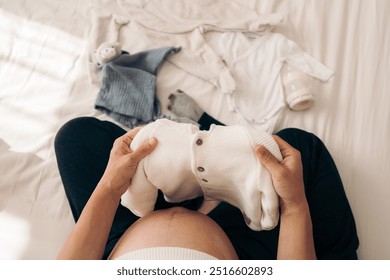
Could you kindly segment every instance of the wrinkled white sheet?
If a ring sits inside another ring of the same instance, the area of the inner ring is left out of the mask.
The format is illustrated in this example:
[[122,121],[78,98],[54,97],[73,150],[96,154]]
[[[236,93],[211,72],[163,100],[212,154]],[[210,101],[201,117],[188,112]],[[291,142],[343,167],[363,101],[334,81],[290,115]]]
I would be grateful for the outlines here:
[[[54,136],[64,122],[72,118],[85,115],[107,118],[92,107],[99,87],[89,82],[87,65],[89,33],[91,26],[89,1],[27,0],[0,0],[0,240],[0,259],[53,259],[74,224],[58,173],[53,147]],[[390,44],[390,2],[385,0],[369,1],[336,1],[283,0],[268,1],[242,0],[238,2],[261,13],[279,12],[285,15],[285,22],[274,29],[296,42],[305,51],[332,69],[336,74],[326,83],[316,83],[316,104],[306,112],[286,111],[277,128],[298,127],[315,133],[325,142],[337,164],[356,220],[361,244],[358,252],[360,259],[390,259],[390,245],[388,238],[390,231],[388,198],[390,194],[390,148],[388,142],[390,135],[390,86],[388,81]],[[190,93],[203,109],[225,123],[235,123],[235,118],[227,110],[226,100],[222,95],[210,94],[210,87],[179,71],[171,63],[166,63],[160,70],[157,81],[157,88],[164,112],[168,94],[178,88],[191,89]],[[113,1],[95,0],[100,5],[112,6]]]

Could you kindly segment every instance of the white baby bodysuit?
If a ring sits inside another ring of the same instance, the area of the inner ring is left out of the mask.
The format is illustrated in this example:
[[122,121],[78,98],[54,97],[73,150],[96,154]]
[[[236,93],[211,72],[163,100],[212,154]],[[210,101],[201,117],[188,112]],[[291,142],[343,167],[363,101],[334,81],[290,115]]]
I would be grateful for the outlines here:
[[132,181],[131,185],[122,197],[121,203],[135,214],[141,216],[153,211],[159,189],[163,192],[166,200],[170,202],[179,202],[198,197],[204,195],[206,199],[212,199],[227,202],[240,209],[249,227],[254,230],[268,230],[273,228],[277,225],[279,216],[278,203],[278,196],[273,186],[270,174],[266,168],[260,163],[255,154],[254,150],[255,144],[263,144],[278,160],[282,159],[278,145],[272,136],[266,132],[240,125],[228,126],[212,126],[209,131],[200,131],[197,125],[178,123],[166,119],[162,119],[149,124],[140,130],[131,144],[131,149],[135,149],[144,141],[153,137],[158,138],[158,144],[155,150],[147,157],[140,161]]
[[262,127],[269,132],[273,132],[276,123],[281,112],[287,105],[286,99],[283,90],[283,85],[281,79],[281,71],[283,62],[294,68],[322,81],[326,81],[332,76],[333,72],[325,66],[301,50],[295,43],[279,33],[267,32],[260,34],[236,32],[229,32],[221,35],[218,44],[213,46],[215,50],[224,60],[232,74],[232,76],[236,82],[236,90],[231,94],[227,95],[231,112],[235,112],[241,116],[244,121],[257,127]]
[[[262,32],[283,21],[283,15],[276,13],[259,15],[256,11],[247,8],[234,1],[218,0],[165,0],[163,5],[161,0],[139,0],[135,1],[114,1],[113,8],[118,4],[122,11],[121,15],[107,11],[107,7],[94,7],[93,22],[90,41],[91,53],[104,41],[120,41],[123,49],[131,53],[136,53],[151,49],[163,47],[181,47],[181,51],[173,57],[166,57],[168,61],[192,75],[215,86],[223,92],[230,92],[234,90],[235,84],[226,66],[204,39],[205,34],[212,31],[224,32],[229,31],[241,31]],[[91,78],[96,80],[97,73],[94,61],[90,59],[91,73]]]

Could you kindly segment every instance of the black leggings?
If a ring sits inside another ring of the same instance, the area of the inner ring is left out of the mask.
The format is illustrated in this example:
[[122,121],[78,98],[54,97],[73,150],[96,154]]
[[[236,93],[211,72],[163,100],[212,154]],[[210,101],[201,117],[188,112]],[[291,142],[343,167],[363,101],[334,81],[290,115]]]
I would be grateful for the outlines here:
[[[339,175],[331,156],[322,142],[314,135],[298,129],[283,129],[276,134],[300,151],[303,165],[303,172],[305,189],[313,225],[313,232],[316,254],[318,259],[357,259],[356,251],[359,244],[354,218]],[[82,117],[70,121],[63,126],[58,133],[55,140],[55,148],[59,170],[72,213],[76,222],[94,189],[98,183],[106,167],[114,140],[125,133],[123,129],[113,123],[88,117]],[[277,253],[279,226],[269,231],[262,231],[258,232],[250,230],[245,223],[240,210],[226,203],[222,202],[208,214],[225,232],[230,239],[240,259],[276,259]],[[125,207],[119,205],[111,228],[103,258],[106,259],[121,236],[138,218]],[[196,209],[201,202],[201,198],[177,204],[171,204],[164,201],[163,197],[160,193],[155,209],[161,209],[179,205],[191,209]],[[202,126],[207,129],[213,119],[203,118]]]

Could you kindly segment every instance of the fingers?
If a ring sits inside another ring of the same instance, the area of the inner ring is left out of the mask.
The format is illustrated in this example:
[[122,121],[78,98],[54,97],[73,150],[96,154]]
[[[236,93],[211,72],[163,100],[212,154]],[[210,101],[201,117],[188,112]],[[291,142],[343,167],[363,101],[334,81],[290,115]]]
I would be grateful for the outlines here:
[[282,156],[284,159],[288,157],[291,158],[295,158],[300,159],[300,152],[288,143],[278,136],[276,135],[273,136],[279,147],[281,152]]
[[132,163],[136,164],[142,159],[148,155],[154,150],[157,145],[158,142],[156,138],[152,138],[146,141],[145,141],[137,147],[137,149],[130,154],[130,159]]
[[133,140],[142,127],[136,127],[115,140],[114,145],[112,151],[115,153],[120,154],[127,157],[127,161],[129,162],[130,166],[137,165],[139,161],[152,152],[156,146],[158,141],[154,138],[149,139],[149,140],[144,142],[137,147],[133,152],[130,147]]
[[130,150],[130,145],[132,141],[141,128],[140,126],[129,131],[115,140],[114,146],[121,147],[125,146],[129,148],[124,150]]
[[278,145],[280,150],[283,157],[284,159],[292,148],[293,149],[288,143],[278,136],[277,135],[273,135],[274,138]]
[[132,138],[134,138],[139,131],[140,131],[142,127],[140,126],[137,127],[127,132],[126,135],[128,135]]
[[280,168],[280,164],[278,160],[263,146],[262,145],[258,145],[257,147],[256,145],[255,152],[256,154],[261,163],[266,167],[266,169],[272,173],[275,169],[275,171]]
[[[281,164],[280,163],[264,146],[258,145],[255,151],[257,156],[261,162],[271,173],[276,172],[282,168]],[[278,145],[282,155],[283,159],[292,155],[295,155],[296,150],[289,144],[277,135],[273,135],[274,138]]]
[[123,141],[123,142],[129,146],[130,146],[131,142],[139,131],[140,131],[141,127],[137,127],[129,131],[121,137]]
[[277,143],[279,147],[281,150],[286,149],[293,148],[288,143],[278,136],[277,135],[273,135],[273,137]]

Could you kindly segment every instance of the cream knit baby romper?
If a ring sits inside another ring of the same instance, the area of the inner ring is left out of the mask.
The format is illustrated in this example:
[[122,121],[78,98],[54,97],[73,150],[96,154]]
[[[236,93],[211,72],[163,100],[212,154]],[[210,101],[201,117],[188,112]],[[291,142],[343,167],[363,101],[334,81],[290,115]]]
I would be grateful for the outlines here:
[[142,216],[153,211],[159,189],[164,193],[165,199],[169,202],[180,202],[204,195],[205,199],[212,199],[227,202],[240,209],[248,226],[254,230],[269,230],[275,227],[278,221],[278,196],[273,187],[270,174],[257,158],[254,151],[254,145],[259,144],[265,146],[278,160],[282,159],[278,145],[272,136],[266,132],[240,125],[226,126],[220,126],[212,125],[209,131],[201,131],[197,126],[190,124],[177,123],[166,119],[161,119],[149,124],[140,130],[131,144],[131,150],[135,149],[144,141],[153,137],[158,138],[158,144],[155,150],[148,156],[140,161],[130,187],[122,197],[122,205],[130,209],[135,215]]

